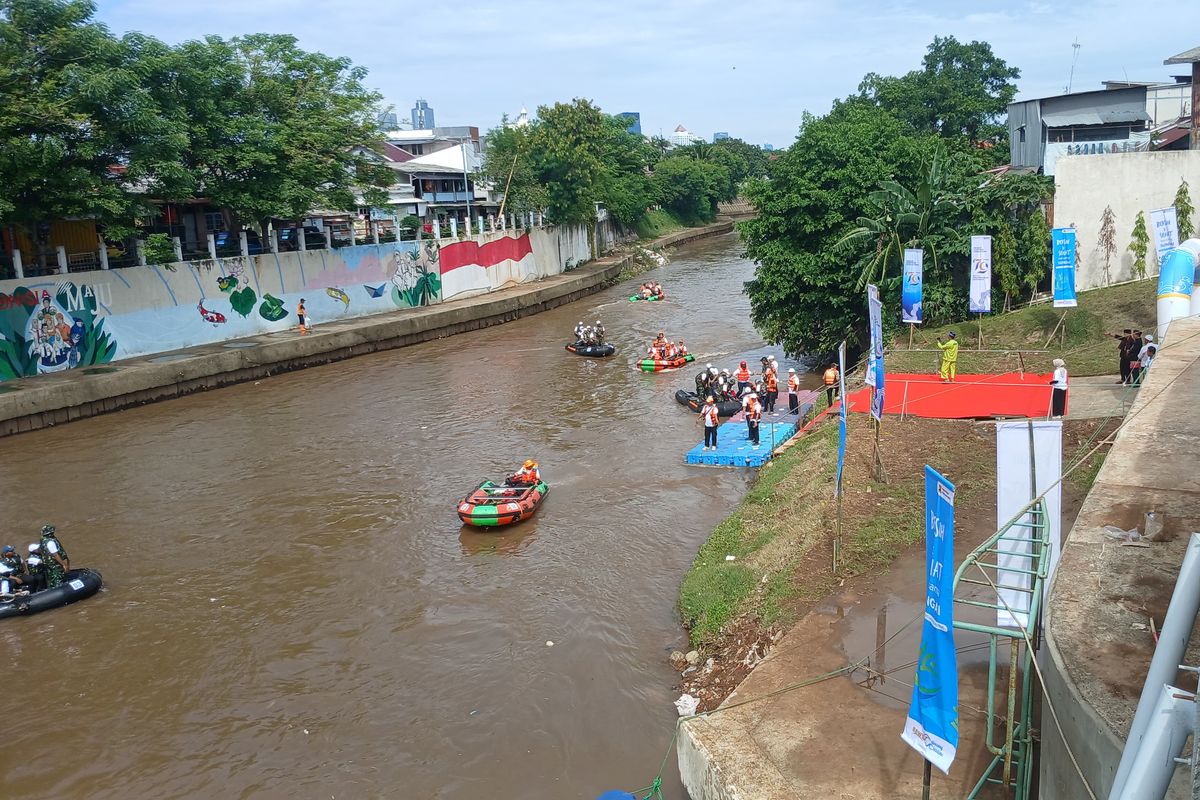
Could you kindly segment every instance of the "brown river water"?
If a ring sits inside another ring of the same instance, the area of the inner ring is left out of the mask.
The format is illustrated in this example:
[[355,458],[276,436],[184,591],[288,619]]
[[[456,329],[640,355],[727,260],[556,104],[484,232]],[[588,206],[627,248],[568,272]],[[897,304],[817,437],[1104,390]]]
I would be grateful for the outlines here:
[[[684,644],[675,608],[678,584],[701,542],[741,497],[751,475],[746,471],[685,467],[681,455],[702,438],[697,418],[672,400],[697,370],[645,376],[631,366],[660,326],[706,360],[733,368],[735,356],[769,353],[753,330],[742,285],[753,273],[734,236],[681,247],[669,265],[648,274],[664,283],[666,304],[629,303],[630,283],[510,324],[0,440],[2,539],[19,546],[33,539],[42,522],[54,521],[75,565],[100,569],[107,588],[79,605],[0,624],[0,665],[10,713],[0,754],[0,797],[43,798],[335,798],[584,798],[650,784],[668,747],[677,711],[667,652]],[[538,458],[552,491],[534,520],[494,534],[460,528],[455,503],[480,480],[513,470],[526,457]],[[600,315],[620,351],[610,360],[581,359],[562,350],[576,322]],[[684,797],[671,757],[664,783],[667,798]]]

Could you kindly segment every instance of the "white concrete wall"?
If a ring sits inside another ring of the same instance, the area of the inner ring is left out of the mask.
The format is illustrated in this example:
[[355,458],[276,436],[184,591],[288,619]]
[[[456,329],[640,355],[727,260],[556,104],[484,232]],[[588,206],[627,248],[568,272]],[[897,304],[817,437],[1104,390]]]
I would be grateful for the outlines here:
[[[1182,178],[1188,180],[1193,204],[1200,208],[1200,151],[1165,151],[1157,152],[1067,156],[1058,159],[1055,177],[1056,191],[1053,223],[1057,228],[1073,225],[1078,229],[1080,264],[1076,283],[1078,291],[1132,279],[1133,254],[1128,249],[1135,220],[1139,211],[1146,213],[1148,233],[1150,229],[1149,211],[1172,205]],[[1117,251],[1113,257],[1108,281],[1104,281],[1104,258],[1098,242],[1102,215],[1109,204],[1114,211]],[[1147,275],[1157,274],[1158,266],[1151,238],[1147,260]],[[1194,223],[1200,226],[1200,219],[1193,219]]]

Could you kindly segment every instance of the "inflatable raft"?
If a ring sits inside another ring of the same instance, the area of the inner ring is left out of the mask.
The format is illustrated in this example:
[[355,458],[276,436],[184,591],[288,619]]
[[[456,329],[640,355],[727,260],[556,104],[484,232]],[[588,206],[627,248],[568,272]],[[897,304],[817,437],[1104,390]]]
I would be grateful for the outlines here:
[[[675,395],[675,400],[695,413],[699,413],[704,403],[695,392],[690,392],[684,389],[679,389]],[[723,400],[716,403],[719,416],[723,418],[731,417],[742,409],[742,403],[737,400]]]
[[638,365],[641,370],[645,372],[655,372],[679,368],[695,360],[693,355],[689,354],[685,356],[671,360],[653,359],[649,358],[641,360]]
[[463,524],[480,527],[494,527],[507,525],[523,521],[534,514],[549,491],[548,485],[543,481],[533,486],[517,487],[507,487],[485,479],[459,503],[457,511]]
[[583,356],[598,358],[612,356],[616,349],[614,345],[610,343],[592,344],[587,344],[579,342],[566,345],[565,349],[570,352]]
[[664,300],[666,295],[662,296],[653,295],[647,298],[640,295],[629,296],[629,302],[636,302],[641,301],[652,302]]
[[102,578],[99,572],[89,569],[75,569],[67,572],[63,584],[57,587],[40,591],[27,595],[21,595],[0,601],[0,618],[28,615],[64,606],[90,597],[98,592],[102,585]]

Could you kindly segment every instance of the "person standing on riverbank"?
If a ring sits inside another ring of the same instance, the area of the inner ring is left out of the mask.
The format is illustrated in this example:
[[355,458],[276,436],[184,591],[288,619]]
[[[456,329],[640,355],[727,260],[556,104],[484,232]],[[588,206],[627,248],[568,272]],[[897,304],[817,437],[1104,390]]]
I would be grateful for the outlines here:
[[307,311],[306,313],[305,299],[301,298],[297,306],[296,312],[297,314],[299,325],[299,332],[306,335],[309,331]]
[[800,381],[794,368],[789,368],[787,383],[789,407],[789,413],[794,414],[799,414],[799,406],[798,393],[800,386]]
[[1052,387],[1051,412],[1051,418],[1061,418],[1065,413],[1068,384],[1068,373],[1063,359],[1053,359],[1054,371],[1050,383]]
[[759,428],[762,414],[762,410],[755,393],[752,393],[748,395],[744,413],[747,424],[748,434],[748,438],[755,450],[760,446]]
[[955,332],[951,331],[948,335],[948,341],[943,342],[940,336],[936,342],[941,351],[941,360],[940,377],[943,382],[953,382],[956,376],[956,365],[959,346]]
[[831,362],[829,366],[823,373],[823,382],[825,389],[827,400],[827,406],[832,407],[833,400],[838,394],[838,390],[839,372],[837,364]]
[[714,398],[710,393],[707,397],[701,412],[701,418],[704,428],[704,451],[717,450],[717,442],[719,419],[719,413]]

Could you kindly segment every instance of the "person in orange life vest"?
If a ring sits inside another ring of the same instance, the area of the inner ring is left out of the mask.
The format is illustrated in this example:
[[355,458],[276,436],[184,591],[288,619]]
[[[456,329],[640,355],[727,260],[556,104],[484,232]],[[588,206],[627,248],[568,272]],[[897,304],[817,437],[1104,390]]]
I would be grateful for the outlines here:
[[668,340],[663,346],[664,360],[671,361],[676,358],[676,351],[675,344],[671,341]]
[[798,393],[800,386],[800,380],[794,368],[789,368],[788,372],[787,387],[789,398],[789,413],[799,414],[799,407]]
[[768,413],[774,413],[775,409],[775,405],[778,397],[778,380],[774,368],[769,368],[764,379],[764,386],[766,391],[764,409]]
[[541,481],[540,474],[537,463],[531,459],[527,459],[524,463],[522,468],[516,473],[506,479],[505,484],[509,486],[532,486],[536,485]]
[[759,427],[762,413],[762,409],[758,402],[757,393],[751,392],[747,397],[744,413],[747,424],[748,432],[748,439],[756,450],[759,446]]
[[676,348],[676,352],[678,357],[685,357],[689,354],[683,340],[678,340]]
[[299,323],[299,332],[303,334],[307,333],[309,329],[307,323],[308,320],[306,310],[304,298],[301,298],[297,306],[296,312]]
[[738,396],[742,396],[750,387],[750,372],[747,365],[747,362],[743,360],[740,365],[734,376],[737,383]]
[[700,416],[704,429],[704,450],[717,450],[717,436],[719,421],[719,413],[714,398],[711,394],[706,397],[706,404],[702,407]]
[[831,407],[834,398],[838,395],[839,389],[839,371],[836,363],[831,363],[828,368],[824,371],[823,378],[827,399],[827,404]]

